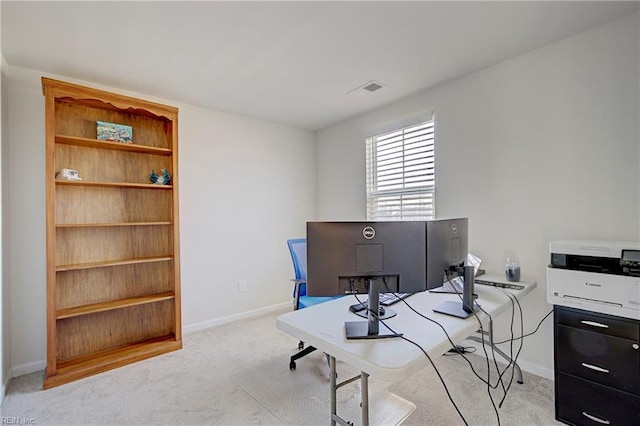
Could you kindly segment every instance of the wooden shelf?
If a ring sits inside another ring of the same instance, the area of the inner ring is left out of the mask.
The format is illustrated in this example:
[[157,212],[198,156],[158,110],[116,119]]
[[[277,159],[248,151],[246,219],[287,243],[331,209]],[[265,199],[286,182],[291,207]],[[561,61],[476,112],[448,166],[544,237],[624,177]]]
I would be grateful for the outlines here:
[[56,135],[55,139],[56,143],[70,145],[102,149],[116,150],[139,153],[167,156],[172,155],[172,150],[170,149],[147,146],[143,145],[122,143],[86,138],[61,135]]
[[172,222],[168,221],[160,221],[158,222],[130,222],[108,223],[99,223],[77,224],[56,224],[56,228],[81,228],[104,227],[111,227],[134,226],[153,226],[172,225]]
[[112,182],[81,181],[69,180],[56,179],[55,181],[56,185],[78,186],[95,187],[103,187],[126,188],[135,188],[161,190],[173,189],[173,185],[146,184],[140,183]]
[[[178,108],[42,77],[45,106],[46,243],[47,267],[47,365],[43,387],[50,388],[182,347],[178,187]],[[136,144],[97,140],[96,133],[98,120],[125,125],[133,128]],[[152,170],[166,170],[174,178],[171,185],[152,184],[148,177]],[[85,180],[55,179],[56,173],[65,168],[76,169]]]
[[105,261],[88,263],[76,264],[62,265],[56,266],[56,272],[60,272],[78,270],[87,269],[108,267],[126,265],[147,263],[167,261],[173,260],[174,256],[162,256],[160,257],[139,258]]
[[112,310],[156,302],[172,299],[175,297],[174,292],[162,292],[164,293],[129,298],[100,303],[93,304],[58,310],[57,315],[57,320]]
[[182,349],[182,342],[172,335],[169,335],[117,348],[104,351],[58,363],[56,374],[45,377],[43,389],[48,389],[52,387],[67,383],[86,377],[126,365],[138,361],[176,350]]

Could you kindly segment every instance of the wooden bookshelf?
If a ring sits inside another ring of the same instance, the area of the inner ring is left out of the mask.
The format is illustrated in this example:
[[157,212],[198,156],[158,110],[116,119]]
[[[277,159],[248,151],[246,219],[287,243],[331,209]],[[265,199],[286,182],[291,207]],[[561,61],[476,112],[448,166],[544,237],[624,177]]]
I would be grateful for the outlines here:
[[[46,158],[47,287],[47,365],[44,383],[45,389],[177,349],[182,348],[179,254],[177,165],[178,112],[177,108],[42,77],[45,100]],[[132,126],[133,144],[98,140],[96,126],[97,120]],[[165,168],[173,178],[170,185],[151,184],[148,177],[152,170],[159,174]],[[56,179],[56,175],[63,168],[78,170],[81,180]]]

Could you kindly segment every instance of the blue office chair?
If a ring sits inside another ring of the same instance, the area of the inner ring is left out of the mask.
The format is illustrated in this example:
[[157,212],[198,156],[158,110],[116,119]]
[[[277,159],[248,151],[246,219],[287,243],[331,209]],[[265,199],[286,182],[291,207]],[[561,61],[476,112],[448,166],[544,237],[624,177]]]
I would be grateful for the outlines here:
[[[331,297],[322,297],[306,296],[307,260],[306,239],[291,239],[287,241],[293,263],[295,276],[294,282],[293,303],[294,310],[302,309],[334,299],[341,296]],[[300,341],[298,345],[299,352],[291,356],[289,367],[292,371],[296,369],[296,360],[301,358],[316,350],[316,348],[311,346],[304,348],[304,342]]]

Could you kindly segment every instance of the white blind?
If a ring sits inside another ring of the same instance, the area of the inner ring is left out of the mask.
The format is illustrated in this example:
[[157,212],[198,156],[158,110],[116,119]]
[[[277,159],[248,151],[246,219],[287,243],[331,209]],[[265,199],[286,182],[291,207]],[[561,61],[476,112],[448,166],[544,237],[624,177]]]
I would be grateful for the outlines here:
[[376,221],[407,220],[420,220],[433,219],[434,215],[435,187],[434,124],[432,120],[384,134],[368,138],[366,142],[367,182],[367,220]]

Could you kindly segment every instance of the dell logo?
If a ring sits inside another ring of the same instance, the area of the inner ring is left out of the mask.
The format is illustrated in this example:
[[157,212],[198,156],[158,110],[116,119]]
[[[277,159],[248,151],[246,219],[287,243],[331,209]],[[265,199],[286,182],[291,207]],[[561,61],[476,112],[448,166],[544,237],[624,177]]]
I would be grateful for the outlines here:
[[362,233],[364,237],[365,238],[369,240],[373,239],[375,236],[375,229],[370,226],[368,226],[363,229]]

